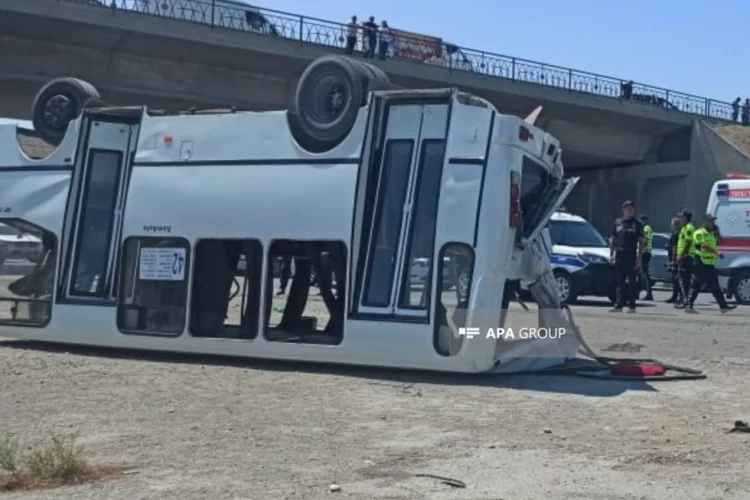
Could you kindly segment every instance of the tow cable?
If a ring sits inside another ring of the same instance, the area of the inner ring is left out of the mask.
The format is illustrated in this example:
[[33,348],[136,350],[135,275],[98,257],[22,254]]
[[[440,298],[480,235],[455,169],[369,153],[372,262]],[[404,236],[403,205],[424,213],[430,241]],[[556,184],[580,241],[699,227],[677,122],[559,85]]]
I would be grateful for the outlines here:
[[613,358],[597,355],[584,340],[568,306],[564,304],[563,308],[566,312],[570,326],[580,345],[579,353],[595,361],[599,365],[577,365],[575,360],[559,367],[542,370],[537,373],[548,373],[572,375],[595,379],[615,380],[664,381],[695,380],[707,379],[707,375],[700,370],[665,363],[657,360],[645,358]]

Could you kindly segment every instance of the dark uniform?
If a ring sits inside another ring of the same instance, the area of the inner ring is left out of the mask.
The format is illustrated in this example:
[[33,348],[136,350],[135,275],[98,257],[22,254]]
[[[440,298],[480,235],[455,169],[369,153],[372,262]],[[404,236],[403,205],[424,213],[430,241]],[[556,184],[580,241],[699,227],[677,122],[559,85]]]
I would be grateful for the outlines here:
[[615,266],[617,286],[617,300],[614,309],[619,311],[626,305],[631,310],[635,310],[637,296],[639,292],[638,285],[638,276],[641,271],[635,267],[638,259],[639,243],[644,236],[644,226],[637,218],[633,217],[629,219],[617,218],[611,234],[615,253]]
[[681,293],[681,289],[678,276],[676,256],[677,244],[680,229],[675,229],[671,233],[667,248],[669,263],[669,270],[671,274],[673,287],[672,296],[665,302],[670,303],[683,302],[684,298]]

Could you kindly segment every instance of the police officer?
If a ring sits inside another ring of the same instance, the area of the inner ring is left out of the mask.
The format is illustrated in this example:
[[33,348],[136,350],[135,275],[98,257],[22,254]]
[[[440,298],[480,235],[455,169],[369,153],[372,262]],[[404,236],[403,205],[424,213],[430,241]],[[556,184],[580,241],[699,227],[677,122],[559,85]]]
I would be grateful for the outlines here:
[[610,262],[615,266],[617,285],[617,300],[611,312],[620,312],[626,304],[629,312],[634,313],[636,309],[636,299],[639,291],[637,278],[641,268],[646,241],[644,236],[643,225],[635,216],[635,204],[629,200],[622,203],[622,217],[616,220],[610,238]]
[[667,248],[669,263],[669,267],[668,268],[671,275],[673,288],[671,297],[665,301],[672,304],[686,300],[681,294],[681,288],[679,282],[677,270],[677,259],[676,255],[678,238],[681,228],[679,218],[675,217],[670,221],[671,233]]
[[653,235],[653,230],[648,221],[648,217],[645,215],[640,215],[639,218],[643,225],[644,236],[646,241],[642,264],[642,278],[644,282],[643,285],[647,293],[644,300],[649,301],[653,301],[652,289],[650,275],[650,264],[652,255]]
[[693,308],[695,300],[703,286],[706,284],[719,306],[723,314],[737,307],[728,305],[718,283],[718,276],[715,267],[719,259],[723,258],[722,254],[718,252],[719,231],[716,225],[714,216],[707,214],[703,217],[704,225],[693,233],[693,246],[695,254],[692,270],[692,285],[689,298],[686,304],[685,312],[692,313],[698,313]]
[[681,228],[678,236],[676,258],[678,273],[678,279],[680,286],[680,290],[683,300],[674,304],[676,308],[685,308],[689,299],[694,251],[692,243],[695,227],[692,223],[692,213],[683,209],[678,215]]

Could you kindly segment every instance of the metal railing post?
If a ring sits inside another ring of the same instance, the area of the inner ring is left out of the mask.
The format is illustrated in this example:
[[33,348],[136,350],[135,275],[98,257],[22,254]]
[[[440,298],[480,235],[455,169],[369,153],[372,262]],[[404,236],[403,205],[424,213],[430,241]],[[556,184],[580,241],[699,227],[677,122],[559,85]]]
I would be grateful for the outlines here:
[[304,16],[299,16],[299,40],[302,45],[304,38],[303,34],[304,30]]
[[511,70],[511,77],[512,81],[515,81],[516,79],[516,60],[515,58],[511,58],[512,63]]
[[214,28],[215,24],[215,14],[216,4],[216,0],[212,0],[211,9],[211,25],[212,29]]

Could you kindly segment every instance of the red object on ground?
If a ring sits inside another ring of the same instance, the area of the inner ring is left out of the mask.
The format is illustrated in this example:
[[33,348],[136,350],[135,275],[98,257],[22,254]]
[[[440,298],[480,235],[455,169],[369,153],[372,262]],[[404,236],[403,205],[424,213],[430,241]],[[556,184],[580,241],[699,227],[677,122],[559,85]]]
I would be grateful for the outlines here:
[[619,363],[612,366],[610,369],[611,374],[618,376],[634,377],[657,376],[664,375],[666,370],[663,366],[655,364],[623,363]]

